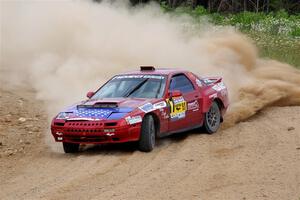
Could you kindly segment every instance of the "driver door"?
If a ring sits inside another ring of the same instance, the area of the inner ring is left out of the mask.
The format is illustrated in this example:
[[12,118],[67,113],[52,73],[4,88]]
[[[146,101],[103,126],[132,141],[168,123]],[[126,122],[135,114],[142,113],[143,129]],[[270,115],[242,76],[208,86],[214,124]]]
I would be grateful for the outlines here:
[[198,112],[195,110],[199,109],[199,105],[198,92],[190,80],[184,73],[173,75],[170,81],[169,88],[169,93],[173,94],[172,91],[180,91],[181,95],[182,96],[170,97],[167,101],[170,108],[169,111],[169,131],[171,132],[179,130],[188,129],[194,127],[198,125],[200,121],[200,117],[196,116]]

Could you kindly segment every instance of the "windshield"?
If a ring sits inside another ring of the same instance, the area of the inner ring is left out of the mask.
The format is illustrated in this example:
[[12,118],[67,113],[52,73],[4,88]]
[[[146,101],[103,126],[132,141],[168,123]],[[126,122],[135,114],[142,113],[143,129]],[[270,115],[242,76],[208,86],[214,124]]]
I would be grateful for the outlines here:
[[120,75],[113,78],[108,82],[99,90],[95,94],[91,99],[112,98],[128,97],[135,98],[161,98],[163,95],[166,82],[166,77],[159,75]]

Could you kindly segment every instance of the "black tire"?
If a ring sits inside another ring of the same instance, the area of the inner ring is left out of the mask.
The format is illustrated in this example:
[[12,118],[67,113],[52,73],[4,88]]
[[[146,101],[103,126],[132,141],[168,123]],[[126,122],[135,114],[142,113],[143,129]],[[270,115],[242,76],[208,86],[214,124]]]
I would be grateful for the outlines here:
[[213,102],[209,110],[204,116],[204,128],[206,132],[210,134],[214,133],[219,129],[221,121],[221,115],[219,107],[217,103],[215,102]]
[[148,152],[152,151],[155,145],[155,126],[153,117],[150,115],[146,115],[143,120],[142,123],[140,138],[138,144],[139,151]]
[[74,143],[69,143],[63,142],[63,148],[65,153],[75,153],[79,151],[79,148],[80,144]]

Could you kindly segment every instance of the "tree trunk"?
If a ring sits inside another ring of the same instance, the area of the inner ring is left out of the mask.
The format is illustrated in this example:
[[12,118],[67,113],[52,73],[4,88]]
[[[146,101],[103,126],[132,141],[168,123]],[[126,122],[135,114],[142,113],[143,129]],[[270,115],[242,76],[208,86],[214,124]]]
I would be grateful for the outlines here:
[[221,0],[217,9],[217,12],[220,12],[221,10],[222,5],[224,0]]

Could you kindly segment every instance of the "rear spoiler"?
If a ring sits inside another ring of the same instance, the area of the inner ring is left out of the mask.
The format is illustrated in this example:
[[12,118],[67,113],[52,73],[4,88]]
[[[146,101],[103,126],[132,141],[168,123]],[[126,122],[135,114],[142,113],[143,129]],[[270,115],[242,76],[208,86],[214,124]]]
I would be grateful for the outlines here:
[[205,77],[207,78],[202,78],[202,81],[207,85],[209,85],[219,83],[222,81],[222,77]]

